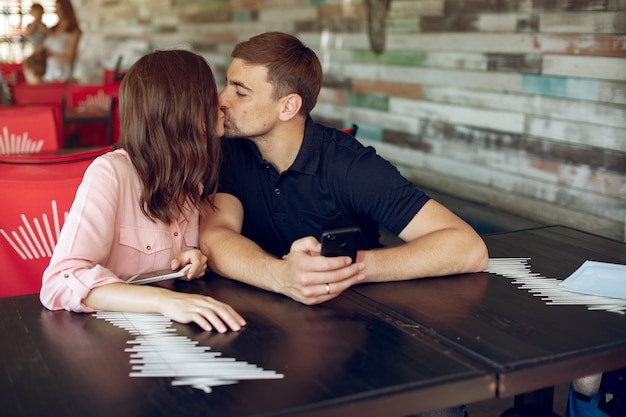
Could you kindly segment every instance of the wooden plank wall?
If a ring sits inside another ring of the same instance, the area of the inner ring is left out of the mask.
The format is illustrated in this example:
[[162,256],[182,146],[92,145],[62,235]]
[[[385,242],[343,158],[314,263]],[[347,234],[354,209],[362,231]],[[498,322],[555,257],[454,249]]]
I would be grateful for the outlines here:
[[325,69],[325,84],[313,116],[336,127],[358,123],[360,139],[394,162],[404,174],[419,185],[475,201],[542,222],[563,224],[625,241],[626,227],[626,0],[392,0],[387,17],[385,52],[377,55],[370,50],[367,36],[365,0],[74,0],[85,34],[81,46],[81,74],[86,78],[99,76],[103,66],[109,66],[122,54],[125,66],[150,49],[188,47],[206,56],[221,83],[233,44],[263,31],[278,30],[295,34],[318,53]]

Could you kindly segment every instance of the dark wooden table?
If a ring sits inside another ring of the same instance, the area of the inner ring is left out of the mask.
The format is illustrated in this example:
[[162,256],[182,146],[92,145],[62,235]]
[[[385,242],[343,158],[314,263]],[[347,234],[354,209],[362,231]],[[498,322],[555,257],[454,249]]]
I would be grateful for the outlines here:
[[495,376],[467,358],[410,326],[397,326],[394,319],[350,294],[320,306],[307,307],[280,296],[217,277],[211,277],[189,283],[169,281],[177,290],[204,292],[231,304],[247,318],[248,326],[241,332],[222,335],[203,332],[196,326],[175,324],[177,332],[232,358],[283,374],[283,379],[254,380],[215,388],[210,394],[190,387],[171,386],[171,378],[130,378],[129,353],[125,352],[130,335],[126,331],[92,315],[46,311],[34,295],[0,299],[0,370],[0,401],[3,415],[12,416],[199,416],[403,416],[422,411],[487,399],[494,396]]
[[[512,279],[499,275],[479,273],[447,278],[427,279],[377,285],[364,285],[354,288],[357,293],[385,307],[387,312],[408,325],[416,325],[440,339],[444,345],[468,354],[497,374],[497,396],[509,397],[567,382],[572,379],[590,374],[626,367],[626,315],[604,311],[589,311],[585,305],[552,305],[513,284]],[[586,260],[626,264],[626,243],[615,241],[561,226],[552,226],[484,236],[490,252],[490,258],[517,257],[528,257],[531,270],[546,278],[565,279]]]
[[[244,381],[234,385],[218,387],[209,395],[195,388],[171,386],[171,378],[130,378],[129,354],[124,350],[131,337],[126,331],[88,314],[46,311],[34,295],[0,299],[0,369],[0,399],[5,415],[18,416],[46,415],[137,416],[403,416],[439,408],[517,394],[564,382],[576,377],[626,366],[626,317],[615,313],[588,310],[583,306],[551,306],[515,286],[508,277],[484,273],[355,287],[331,302],[309,308],[278,295],[214,276],[192,282],[172,281],[159,284],[181,291],[203,292],[231,304],[247,318],[248,326],[241,332],[222,335],[202,332],[194,325],[173,324],[178,333],[233,358],[284,374],[284,379]],[[626,263],[626,245],[559,226],[486,236],[491,257],[531,257],[532,270],[563,279],[587,259]]]

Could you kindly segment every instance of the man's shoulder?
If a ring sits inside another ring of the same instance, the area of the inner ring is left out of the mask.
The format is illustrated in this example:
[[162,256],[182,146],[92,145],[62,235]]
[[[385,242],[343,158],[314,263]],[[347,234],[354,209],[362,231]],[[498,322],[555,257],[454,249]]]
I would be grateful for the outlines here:
[[357,153],[361,152],[365,149],[364,145],[351,135],[336,128],[327,126],[317,123],[315,132],[316,136],[322,137],[325,147],[334,147],[343,152]]

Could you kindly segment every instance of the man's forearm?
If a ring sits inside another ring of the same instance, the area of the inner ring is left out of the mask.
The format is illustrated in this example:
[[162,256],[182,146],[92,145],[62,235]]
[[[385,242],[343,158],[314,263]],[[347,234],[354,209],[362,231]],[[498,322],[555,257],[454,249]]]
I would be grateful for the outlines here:
[[276,292],[282,292],[276,278],[278,270],[282,268],[282,261],[265,252],[256,244],[238,233],[226,228],[217,227],[213,229],[201,238],[200,244],[202,252],[208,257],[208,264],[210,269],[219,275],[249,284],[257,287]]
[[417,239],[395,247],[364,252],[364,256],[357,260],[365,262],[366,282],[377,282],[407,280],[417,278],[440,276],[480,271],[486,267],[488,260],[488,252],[480,236],[454,229],[443,229]]

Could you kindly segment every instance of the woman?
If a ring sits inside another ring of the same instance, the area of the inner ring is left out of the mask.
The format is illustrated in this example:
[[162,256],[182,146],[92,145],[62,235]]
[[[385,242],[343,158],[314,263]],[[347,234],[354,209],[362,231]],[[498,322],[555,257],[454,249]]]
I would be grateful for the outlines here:
[[44,77],[44,81],[68,81],[72,78],[73,67],[77,56],[78,44],[82,33],[79,27],[75,13],[70,0],[56,0],[56,13],[58,17],[58,23],[51,28],[43,44],[47,54],[47,68]]
[[199,211],[205,197],[212,203],[221,159],[219,138],[223,133],[223,115],[218,107],[216,84],[209,66],[201,57],[186,51],[159,51],[142,57],[129,70],[120,87],[119,100],[121,131],[120,148],[97,158],[86,171],[61,233],[50,263],[44,274],[40,298],[44,306],[53,310],[63,309],[79,312],[90,312],[100,310],[134,312],[156,312],[182,323],[194,322],[206,330],[239,330],[246,323],[231,307],[206,296],[176,292],[154,286],[132,285],[126,282],[132,275],[166,268],[177,269],[187,264],[192,265],[184,278],[191,279],[204,276],[207,258],[198,250]]

